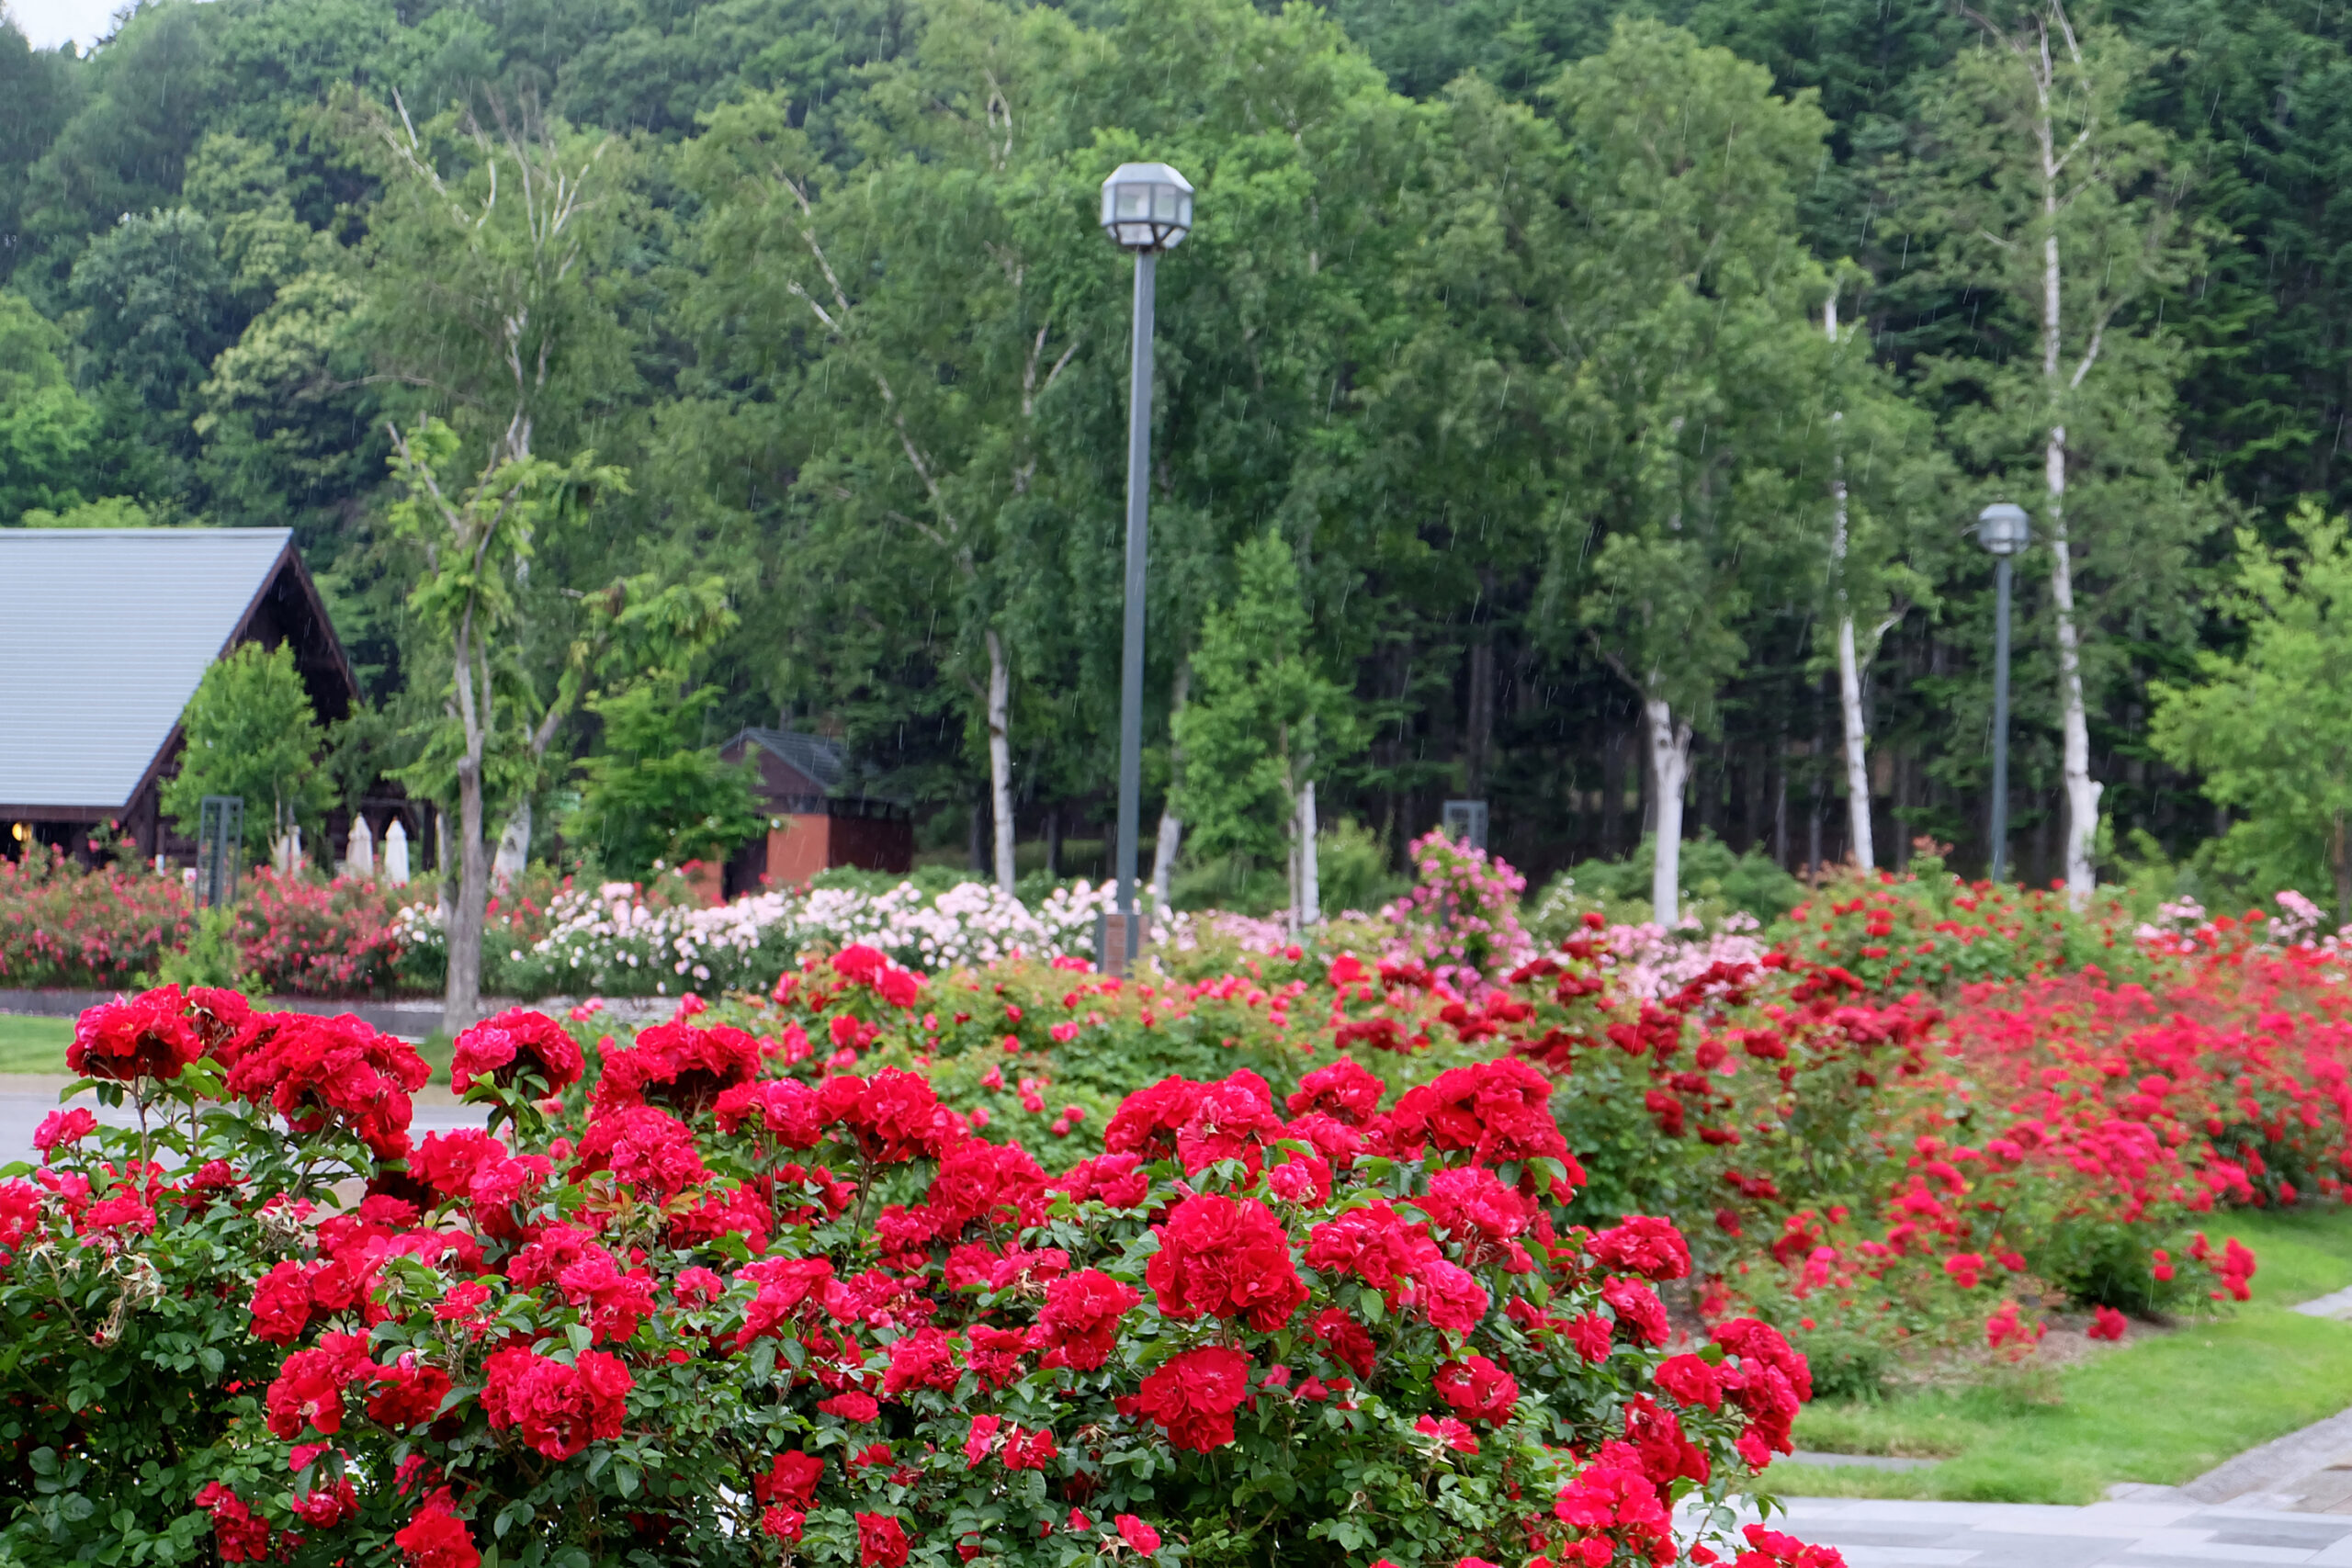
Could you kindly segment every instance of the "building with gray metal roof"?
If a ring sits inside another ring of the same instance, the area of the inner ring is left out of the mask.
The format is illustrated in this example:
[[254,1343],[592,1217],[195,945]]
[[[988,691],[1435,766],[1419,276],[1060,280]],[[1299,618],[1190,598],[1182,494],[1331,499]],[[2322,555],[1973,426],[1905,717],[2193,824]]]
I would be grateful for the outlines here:
[[208,666],[229,649],[243,643],[290,644],[321,722],[331,723],[347,715],[358,694],[350,665],[287,528],[23,529],[0,527],[0,818],[16,842],[38,840],[75,848],[94,823],[115,821],[151,856],[164,847],[156,798],[184,744],[180,719]]

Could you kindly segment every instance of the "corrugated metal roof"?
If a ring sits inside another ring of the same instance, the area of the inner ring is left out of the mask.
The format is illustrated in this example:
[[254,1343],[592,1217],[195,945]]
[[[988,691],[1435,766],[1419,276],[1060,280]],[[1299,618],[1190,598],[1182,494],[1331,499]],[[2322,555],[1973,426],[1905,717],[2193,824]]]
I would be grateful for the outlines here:
[[829,794],[840,785],[846,770],[842,749],[832,740],[805,733],[754,727],[745,728],[727,744],[729,748],[738,740],[747,740],[768,750],[812,780]]
[[165,744],[208,666],[221,653],[291,540],[288,529],[0,529],[0,805],[122,807]]

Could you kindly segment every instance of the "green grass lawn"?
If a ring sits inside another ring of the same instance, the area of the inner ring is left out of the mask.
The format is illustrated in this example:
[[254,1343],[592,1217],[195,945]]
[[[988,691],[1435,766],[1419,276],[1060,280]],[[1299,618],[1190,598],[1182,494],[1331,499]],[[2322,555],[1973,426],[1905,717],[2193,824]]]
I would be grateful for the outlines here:
[[62,1074],[65,1072],[65,1053],[73,1034],[73,1019],[0,1015],[0,1074]]
[[[73,1019],[0,1015],[0,1074],[66,1074],[65,1052],[73,1032]],[[445,1088],[454,1043],[448,1035],[437,1032],[417,1046],[422,1055],[434,1067],[437,1080]]]
[[2016,1390],[1988,1388],[1914,1393],[1876,1403],[1821,1403],[1807,1408],[1795,1425],[1798,1447],[1824,1451],[1950,1457],[1932,1468],[1903,1472],[1776,1463],[1766,1479],[1775,1491],[1796,1495],[1903,1497],[2078,1504],[2098,1501],[2114,1482],[2180,1484],[2241,1451],[2352,1406],[2352,1324],[2301,1316],[2286,1308],[2352,1283],[2352,1210],[2335,1208],[2288,1213],[2235,1213],[2219,1218],[2208,1234],[2237,1235],[2258,1255],[2253,1299],[2222,1318],[2185,1322],[2171,1335],[2151,1334],[2054,1374],[2055,1403],[2041,1403]]

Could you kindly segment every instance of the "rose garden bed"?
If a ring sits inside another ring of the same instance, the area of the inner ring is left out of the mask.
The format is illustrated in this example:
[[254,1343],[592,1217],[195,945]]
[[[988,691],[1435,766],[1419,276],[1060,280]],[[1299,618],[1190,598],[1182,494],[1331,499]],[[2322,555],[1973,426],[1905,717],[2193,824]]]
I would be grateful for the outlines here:
[[232,992],[159,992],[85,1015],[73,1066],[141,1109],[128,1131],[51,1119],[40,1168],[0,1179],[0,1393],[14,1455],[6,1549],[25,1559],[356,1561],[927,1562],[1146,1555],[1161,1562],[1491,1563],[1809,1560],[1783,1537],[1725,1535],[1720,1503],[1769,1487],[1803,1394],[1887,1387],[1907,1368],[1998,1371],[2061,1303],[2111,1337],[2136,1314],[2224,1310],[2255,1271],[2222,1211],[2338,1199],[2352,1143],[2342,949],[2259,922],[2134,919],[1933,878],[1830,888],[1767,938],[1686,944],[1589,921],[1536,938],[1520,931],[1501,874],[1463,874],[1432,852],[1411,909],[1299,946],[1200,930],[1124,984],[1073,960],[1009,955],[931,975],[859,942],[808,952],[775,978],[631,1032],[592,1003],[558,1021],[512,1013],[458,1040],[450,1087],[488,1108],[492,1131],[411,1139],[407,1104],[433,1069],[357,1021],[253,1012]]

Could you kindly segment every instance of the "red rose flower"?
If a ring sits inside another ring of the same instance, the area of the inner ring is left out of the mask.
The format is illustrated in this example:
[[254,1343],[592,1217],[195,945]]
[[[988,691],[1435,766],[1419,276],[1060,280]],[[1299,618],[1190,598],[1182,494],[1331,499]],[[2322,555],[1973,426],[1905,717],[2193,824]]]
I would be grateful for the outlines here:
[[1523,1062],[1507,1058],[1448,1070],[1432,1082],[1406,1091],[1387,1118],[1389,1142],[1399,1154],[1413,1156],[1430,1145],[1442,1151],[1467,1151],[1476,1164],[1497,1165],[1537,1158],[1555,1158],[1567,1165],[1572,1182],[1582,1177],[1548,1108],[1551,1081]]
[[1200,1194],[1179,1202],[1161,1229],[1161,1247],[1147,1264],[1147,1279],[1164,1314],[1182,1320],[1206,1314],[1227,1318],[1246,1317],[1261,1332],[1274,1332],[1289,1320],[1308,1295],[1292,1260],[1287,1235],[1270,1211],[1254,1201]]
[[379,1390],[368,1400],[368,1416],[380,1425],[396,1429],[422,1426],[435,1419],[452,1385],[450,1378],[440,1369],[429,1364],[416,1363],[379,1368],[376,1375]]
[[1235,1440],[1234,1414],[1250,1396],[1250,1359],[1227,1347],[1204,1347],[1178,1354],[1143,1381],[1135,1407],[1165,1428],[1174,1448],[1204,1453]]
[[1509,1419],[1520,1391],[1512,1376],[1487,1357],[1474,1354],[1462,1360],[1449,1361],[1441,1366],[1432,1383],[1436,1392],[1463,1419],[1498,1424]]
[[1385,1092],[1385,1082],[1350,1056],[1307,1074],[1301,1079],[1301,1089],[1287,1098],[1285,1107],[1295,1116],[1318,1111],[1351,1127],[1362,1128],[1377,1117],[1379,1102]]
[[882,1164],[902,1164],[921,1157],[941,1160],[970,1135],[959,1118],[939,1101],[930,1081],[919,1074],[887,1067],[867,1080],[842,1119],[857,1134],[868,1158]]
[[266,1424],[273,1434],[290,1442],[311,1428],[324,1436],[339,1431],[345,1412],[343,1392],[369,1364],[367,1334],[328,1334],[316,1348],[293,1352],[286,1359],[266,1395]]
[[517,1008],[476,1024],[459,1034],[454,1043],[451,1078],[454,1091],[464,1096],[478,1078],[489,1078],[503,1088],[511,1084],[519,1072],[535,1072],[545,1094],[557,1093],[580,1080],[585,1068],[582,1048],[562,1027],[538,1011]]
[[184,1013],[180,988],[173,984],[130,998],[90,1008],[78,1016],[67,1052],[68,1069],[84,1077],[124,1081],[141,1077],[175,1078],[203,1053],[203,1041]]
[[742,1030],[723,1026],[705,1030],[676,1021],[641,1030],[628,1047],[605,1054],[602,1073],[590,1099],[595,1115],[653,1104],[688,1114],[710,1108],[728,1089],[750,1082],[758,1076],[762,1057],[758,1041]]
[[277,1263],[256,1282],[250,1304],[253,1337],[270,1343],[289,1347],[300,1337],[309,1322],[312,1305],[311,1291],[302,1264],[288,1260]]
[[75,1143],[96,1129],[97,1122],[91,1111],[78,1106],[48,1113],[38,1126],[33,1138],[33,1146],[46,1156],[57,1148]]
[[755,1499],[763,1504],[781,1503],[804,1511],[813,1505],[814,1491],[824,1471],[823,1460],[803,1452],[787,1451],[777,1453],[767,1474],[754,1478],[753,1488]]
[[594,1350],[580,1352],[576,1364],[567,1364],[516,1346],[492,1353],[486,1364],[481,1403],[492,1429],[518,1428],[525,1443],[548,1458],[569,1461],[594,1440],[608,1440],[620,1436],[628,1395],[635,1384],[620,1358]]
[[1679,1232],[1668,1220],[1645,1215],[1629,1215],[1617,1225],[1595,1234],[1587,1245],[1587,1251],[1608,1269],[1639,1275],[1655,1282],[1681,1279],[1690,1275],[1691,1263],[1689,1247]]
[[1125,1314],[1141,1302],[1141,1293],[1098,1270],[1091,1269],[1049,1282],[1034,1342],[1043,1351],[1042,1365],[1091,1371],[1102,1366],[1114,1347],[1117,1324]]
[[952,1344],[942,1330],[929,1325],[902,1336],[890,1345],[883,1388],[884,1394],[895,1397],[912,1389],[952,1390],[960,1377]]
[[1055,1189],[1068,1192],[1074,1201],[1099,1200],[1115,1209],[1133,1209],[1142,1205],[1149,1192],[1149,1179],[1137,1153],[1110,1153],[1079,1164],[1054,1182]]
[[1711,1411],[1721,1409],[1724,1381],[1719,1370],[1696,1355],[1681,1354],[1665,1359],[1654,1370],[1653,1380],[1657,1387],[1684,1405],[1702,1406]]
[[1254,1172],[1261,1167],[1264,1145],[1287,1135],[1283,1120],[1275,1112],[1268,1086],[1257,1074],[1242,1071],[1222,1082],[1204,1088],[1194,1100],[1191,1114],[1176,1133],[1176,1154],[1187,1174],[1196,1174],[1216,1163],[1240,1159]]
[[1204,1086],[1173,1075],[1157,1084],[1128,1094],[1105,1126],[1104,1147],[1107,1155],[1131,1154],[1147,1162],[1175,1157],[1176,1134],[1189,1120]]
[[894,1517],[860,1512],[855,1515],[859,1531],[861,1568],[902,1568],[908,1560],[909,1543],[901,1522]]
[[596,1114],[579,1145],[575,1175],[610,1169],[618,1184],[671,1198],[708,1179],[689,1129],[673,1116],[646,1105]]
[[410,1568],[477,1568],[481,1560],[465,1524],[454,1516],[446,1490],[429,1497],[413,1517],[411,1522],[392,1538],[404,1553]]
[[1368,1330],[1340,1307],[1333,1306],[1316,1314],[1309,1326],[1329,1353],[1351,1369],[1359,1379],[1370,1379],[1377,1352]]
[[1379,1201],[1351,1211],[1310,1229],[1306,1255],[1306,1265],[1324,1274],[1345,1273],[1383,1292],[1391,1306],[1397,1305],[1410,1279],[1423,1263],[1439,1256],[1435,1246],[1419,1225],[1407,1223],[1390,1203]]
[[223,1562],[265,1562],[269,1557],[270,1531],[266,1521],[254,1517],[247,1505],[228,1488],[216,1482],[207,1483],[193,1498],[194,1506],[211,1514],[218,1549]]

